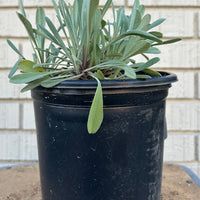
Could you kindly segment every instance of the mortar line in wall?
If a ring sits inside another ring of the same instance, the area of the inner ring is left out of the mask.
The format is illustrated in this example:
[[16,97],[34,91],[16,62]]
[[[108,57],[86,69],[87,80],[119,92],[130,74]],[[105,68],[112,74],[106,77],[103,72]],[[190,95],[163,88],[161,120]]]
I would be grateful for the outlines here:
[[[197,133],[189,131],[181,131],[173,132],[173,133],[169,131],[168,132],[168,137],[173,136],[182,136],[180,137],[185,136],[191,136],[195,138],[196,137],[200,136],[200,133]],[[197,140],[193,139],[195,140],[194,143],[196,145],[195,141]],[[196,151],[195,152],[196,154]]]
[[17,36],[3,35],[5,36],[0,36],[0,39],[4,39],[2,40],[6,39],[4,40],[8,39],[13,40],[17,40],[21,42],[22,41],[27,41],[30,39],[28,37],[24,36]]
[[0,71],[7,71],[11,70],[11,67],[2,67],[1,69],[0,67]]
[[[145,6],[148,10],[148,8],[151,9],[155,9],[155,8],[159,9],[163,9],[170,10],[168,9],[173,10],[173,9],[176,10],[174,9],[183,10],[181,9],[188,10],[192,9],[195,10],[199,10],[200,6],[199,4],[198,6],[192,5],[193,6],[185,5],[170,5],[172,6],[168,5],[164,6],[166,5],[147,5]],[[128,8],[131,8],[132,6],[133,5],[128,5]]]
[[185,165],[190,164],[200,165],[200,161],[164,161],[165,164],[172,164],[170,163],[177,164],[181,164]]
[[190,131],[185,130],[181,130],[173,131],[175,130],[171,131],[169,129],[168,134],[169,135],[187,135],[200,136],[200,131],[194,131],[188,130]]
[[23,163],[21,164],[26,163],[30,163],[31,165],[31,163],[35,164],[36,163],[37,165],[38,161],[39,160],[27,160],[29,159],[25,160],[6,160],[0,159],[0,163],[13,163],[11,164],[16,163]]
[[199,103],[200,99],[198,99],[190,98],[192,99],[188,98],[167,98],[167,101],[170,102],[178,102],[183,103],[188,102],[192,103],[190,102],[195,103]]
[[35,135],[36,134],[36,130],[28,130],[22,129],[24,130],[19,129],[21,130],[17,129],[2,129],[4,130],[0,130],[0,137],[2,135],[9,134],[7,135],[12,134],[16,134],[17,135],[21,133]]
[[13,7],[5,6],[0,6],[0,11],[3,10],[7,10],[5,9],[12,10],[20,8],[17,6],[11,6]]
[[17,99],[3,98],[5,99],[0,99],[0,103],[32,103],[32,99],[31,98],[27,99],[21,99],[15,98]]
[[[15,10],[13,11],[19,10],[19,6],[11,6],[13,7],[6,6],[2,7],[4,6],[0,6],[0,11],[3,10]],[[37,6],[25,6],[23,7],[27,10],[30,10],[37,9]],[[53,11],[53,6],[41,6],[45,9],[52,9]]]
[[32,134],[36,134],[36,130],[34,129],[30,130],[24,129],[0,129],[0,136],[2,134],[9,133],[7,134],[11,133],[15,133],[18,134],[20,132]]

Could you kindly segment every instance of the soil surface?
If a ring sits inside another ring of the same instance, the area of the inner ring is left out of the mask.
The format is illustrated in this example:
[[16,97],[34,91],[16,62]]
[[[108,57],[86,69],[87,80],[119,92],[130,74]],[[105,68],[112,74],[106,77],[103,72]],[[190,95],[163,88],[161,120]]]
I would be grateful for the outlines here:
[[[0,200],[42,200],[41,195],[40,187],[39,174],[38,166],[28,166],[24,167],[15,167],[8,169],[0,170]],[[162,200],[200,200],[200,189],[192,180],[182,168],[175,166],[164,165],[163,173],[162,196]]]

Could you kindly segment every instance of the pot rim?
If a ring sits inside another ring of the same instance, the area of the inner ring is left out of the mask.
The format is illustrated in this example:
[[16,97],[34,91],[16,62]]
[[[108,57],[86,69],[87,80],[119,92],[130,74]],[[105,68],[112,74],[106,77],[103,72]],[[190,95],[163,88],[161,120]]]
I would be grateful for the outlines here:
[[[167,95],[168,90],[173,82],[177,81],[177,77],[175,74],[164,72],[161,73],[164,76],[146,80],[109,80],[101,81],[104,98],[104,106],[113,107],[114,105],[118,107],[121,106],[123,101],[123,105],[141,105],[141,101],[143,101],[144,105],[153,103],[165,99]],[[65,81],[58,85],[54,87],[50,88],[45,88],[40,86],[32,89],[31,94],[34,101],[43,101],[49,104],[56,105],[60,104],[69,106],[73,106],[90,107],[97,87],[97,80],[71,80],[69,81]],[[135,97],[139,95],[139,99],[135,102]],[[152,98],[148,98],[150,94]]]
[[[116,88],[120,89],[127,88],[136,88],[151,87],[160,86],[169,85],[174,82],[178,81],[177,77],[174,73],[159,71],[160,74],[161,72],[162,77],[156,77],[149,79],[144,80],[138,79],[127,79],[115,80],[117,79],[109,80],[101,80],[102,89],[103,88],[107,89],[112,88]],[[95,89],[97,86],[97,81],[95,80],[67,80],[69,81],[64,81],[58,85],[53,87],[52,89],[66,89],[70,88],[77,89],[81,89],[85,88],[86,89]]]

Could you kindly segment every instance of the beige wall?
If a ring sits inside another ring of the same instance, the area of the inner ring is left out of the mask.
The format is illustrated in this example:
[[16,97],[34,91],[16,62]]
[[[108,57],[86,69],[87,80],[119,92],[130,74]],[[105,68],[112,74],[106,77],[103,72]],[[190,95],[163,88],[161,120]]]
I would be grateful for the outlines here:
[[[147,10],[152,14],[152,19],[156,19],[161,16],[168,19],[159,29],[164,32],[166,38],[179,37],[184,38],[181,42],[161,48],[162,54],[160,63],[155,66],[160,69],[175,72],[178,76],[179,82],[175,84],[170,91],[167,103],[167,116],[169,136],[165,144],[165,161],[187,163],[198,171],[197,167],[200,166],[200,37],[200,0],[140,0],[147,6]],[[7,77],[10,68],[14,63],[18,57],[8,46],[5,40],[9,38],[21,49],[24,55],[31,59],[31,49],[29,45],[26,32],[17,17],[15,12],[18,8],[18,0],[0,0],[0,95],[0,160],[37,160],[36,142],[34,121],[32,105],[30,97],[30,93],[20,94],[19,91],[22,86],[9,84]],[[34,19],[35,7],[41,5],[46,7],[46,14],[51,17],[56,21],[56,19],[52,12],[51,0],[24,0],[24,4],[26,8],[29,18],[33,21]],[[133,3],[133,0],[115,0],[115,5],[119,6],[123,5],[126,6],[127,12],[130,12],[130,7]],[[106,0],[100,0],[101,6]]]

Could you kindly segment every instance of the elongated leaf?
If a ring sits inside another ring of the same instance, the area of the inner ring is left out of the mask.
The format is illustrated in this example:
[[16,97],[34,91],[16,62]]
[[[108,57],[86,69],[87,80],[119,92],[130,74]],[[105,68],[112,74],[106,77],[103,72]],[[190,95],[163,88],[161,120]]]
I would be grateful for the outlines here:
[[16,47],[10,40],[7,40],[8,45],[19,55],[24,59],[26,59],[24,57],[21,53]]
[[176,39],[171,39],[163,42],[161,43],[154,44],[151,46],[164,45],[174,43],[182,40],[180,39],[182,38],[174,38]]
[[112,0],[107,0],[107,1],[103,8],[102,13],[102,15],[103,17],[109,8],[112,2]]
[[154,31],[150,32],[149,33],[159,38],[162,38],[163,36],[164,35],[160,32]]
[[21,60],[19,63],[18,68],[22,70],[24,71],[22,72],[45,72],[45,70],[43,68],[39,67],[36,68],[32,67],[36,64],[35,63],[29,60]]
[[92,21],[95,15],[95,13],[97,9],[99,4],[99,0],[90,0],[89,13],[89,23],[88,21],[89,29],[89,34],[91,30]]
[[140,5],[138,9],[142,17],[144,15],[145,11],[145,6],[144,5]]
[[137,79],[148,79],[153,78],[151,76],[147,75],[137,75],[137,77],[136,75]]
[[130,27],[128,28],[131,30],[134,29],[138,29],[136,28],[140,25],[142,18],[140,13],[137,9],[136,11],[136,15],[134,21],[133,27],[128,26]]
[[75,17],[76,15],[76,20],[77,20],[75,24],[77,24],[77,27],[82,27],[82,15],[80,13],[82,12],[83,2],[84,1],[74,1],[74,4],[76,4],[74,7],[76,8]]
[[27,91],[30,90],[34,89],[35,87],[40,86],[43,81],[47,79],[48,78],[44,78],[42,79],[36,80],[30,83],[23,88],[21,90],[22,93]]
[[10,71],[8,76],[9,80],[15,73],[17,71],[19,62],[23,59],[21,57],[15,64]]
[[139,8],[140,4],[139,0],[135,0],[134,5],[134,7]]
[[60,46],[62,46],[63,50],[66,52],[67,51],[68,53],[68,50],[67,50],[65,45],[62,39],[54,25],[48,17],[45,17],[47,23],[51,31],[58,42],[59,42]]
[[161,52],[159,49],[154,47],[151,47],[146,51],[143,53],[150,54],[160,54]]
[[38,62],[38,58],[36,53],[34,53],[32,54],[33,58],[33,60],[36,64]]
[[[55,1],[56,0],[52,0],[53,5],[57,15],[57,18],[60,24],[60,31],[62,29],[63,32],[67,40],[69,46],[71,46],[69,42],[67,33],[66,32],[64,27],[66,26],[63,24],[63,19],[62,21],[61,15],[59,11],[59,9]],[[77,2],[78,1],[74,1],[74,5],[75,3],[74,7],[76,7],[77,3],[79,3],[79,1]],[[59,29],[58,30],[59,32]]]
[[98,70],[98,71],[94,73],[96,78],[100,79],[98,80],[103,80],[105,78],[103,73],[101,72],[103,71]]
[[144,16],[138,28],[137,27],[138,30],[147,31],[149,27],[151,18],[151,16],[152,15],[148,14]]
[[128,34],[136,35],[142,37],[146,39],[149,39],[154,41],[161,42],[161,40],[157,37],[147,32],[136,30],[134,31],[133,31],[126,33],[126,34],[130,35]]
[[57,85],[62,82],[68,79],[64,78],[60,78],[58,79],[52,80],[50,79],[46,80],[41,83],[42,86],[46,88],[50,88]]
[[[68,7],[65,1],[63,0],[59,0],[59,6],[60,12],[63,18],[63,20],[67,28],[72,44],[73,47],[77,47],[78,43],[77,35],[75,31],[75,27],[73,23],[73,18],[72,13],[71,15]],[[66,36],[66,38],[68,42],[69,45],[69,43],[68,39]]]
[[140,17],[140,21],[141,21],[141,17],[140,13],[137,9],[139,8],[139,1],[137,0],[135,0],[132,10],[132,12],[130,16],[130,19],[129,30],[132,30],[134,26],[135,29],[140,24],[136,25],[137,13]]
[[91,134],[93,134],[97,132],[101,125],[103,120],[103,98],[102,89],[100,81],[96,78],[98,85],[95,94],[94,99],[93,99],[89,114],[87,125],[88,131]]
[[124,76],[125,74],[128,78],[135,79],[136,79],[136,73],[135,72],[131,67],[128,66],[123,68],[124,70]]
[[143,53],[141,54],[148,62],[149,58],[149,57]]
[[157,20],[150,25],[148,30],[149,30],[159,25],[165,21],[167,19],[163,18],[161,18]]
[[48,79],[41,82],[41,86],[45,87],[46,88],[50,88],[57,85],[62,82],[68,80],[72,80],[78,78],[82,77],[80,76],[82,75],[72,76],[68,76],[64,75],[66,76],[59,76],[51,78]]
[[37,45],[34,35],[33,28],[31,24],[28,20],[29,19],[25,19],[27,18],[22,15],[23,14],[17,13],[18,16],[21,21],[26,29],[26,30],[28,33],[31,40],[32,40],[36,47],[37,47]]
[[36,72],[33,68],[33,67],[35,64],[35,63],[29,60],[23,60],[19,62],[18,68],[20,69],[24,72]]
[[121,29],[121,33],[123,33],[127,32],[127,31],[129,27],[129,19],[126,15],[122,17],[122,24]]
[[146,63],[143,62],[139,62],[141,63],[137,63],[130,65],[132,68],[137,68],[141,67]]
[[92,59],[90,63],[90,66],[95,65],[95,64],[100,62],[100,56],[98,56],[102,53],[101,52],[97,44],[100,38],[101,24],[101,13],[99,9],[98,11],[97,9],[96,14],[94,18],[95,22],[94,33],[93,32],[94,37],[93,42],[93,46]]
[[[94,23],[92,22],[94,22],[94,18],[97,8],[98,8],[99,0],[88,0],[89,4],[90,5],[86,5],[87,12],[86,10],[87,13],[88,11],[87,16],[87,41],[85,46],[86,52],[84,58],[85,62],[87,59],[86,57],[89,53],[90,47],[91,36]],[[85,2],[86,4],[86,1]],[[85,63],[84,64],[85,66]]]
[[134,31],[130,31],[126,33],[122,34],[108,44],[106,48],[108,48],[110,46],[114,43],[126,37],[133,35],[139,36],[143,38],[148,39],[155,41],[159,43],[162,43],[162,41],[157,37],[149,33],[143,31],[135,30]]
[[112,60],[108,59],[110,60],[101,63],[95,66],[88,68],[84,70],[86,72],[95,70],[96,72],[99,68],[99,70],[102,69],[108,69],[110,68],[115,69],[119,69],[121,67],[125,67],[126,65],[125,63],[119,60]]
[[39,24],[44,27],[45,25],[45,13],[43,8],[42,7],[38,7],[36,13],[36,24]]
[[23,16],[26,17],[26,15],[23,4],[22,0],[19,0],[19,6]]
[[[138,41],[136,44],[135,42],[135,46],[132,46],[130,43],[126,45],[129,46],[130,44],[129,50],[128,52],[124,52],[126,53],[123,57],[124,60],[128,59],[128,58],[133,56],[139,54],[143,53],[149,49],[151,45],[150,43],[144,40],[142,40]],[[130,48],[131,46],[132,48],[132,49]]]
[[[40,31],[40,29],[38,25],[40,25],[44,27],[45,27],[45,13],[43,8],[42,7],[38,7],[36,13],[36,21],[37,27]],[[40,49],[44,49],[45,43],[45,37],[41,35],[36,35],[37,40],[38,44],[38,46]],[[41,62],[44,62],[44,52],[38,49],[37,48],[39,55],[40,53]]]
[[43,36],[56,44],[59,45],[59,43],[53,35],[46,29],[40,25],[37,25],[40,27],[41,31],[35,30],[33,30],[37,32],[36,33],[42,36]]
[[10,80],[11,83],[19,84],[28,83],[35,80],[43,78],[48,75],[54,74],[57,73],[61,73],[61,71],[54,71],[52,72],[34,72],[24,73],[13,76]]
[[142,70],[143,72],[153,77],[162,77],[162,75],[158,72],[151,69],[146,69]]
[[121,35],[123,26],[123,20],[125,11],[123,7],[120,7],[117,12],[117,20],[116,27],[116,31],[115,35],[117,36],[119,32]]
[[157,57],[156,57],[154,58],[153,58],[147,62],[143,65],[136,69],[135,72],[138,72],[143,70],[155,64],[161,60]]
[[[42,67],[46,67],[51,65],[54,66],[58,64],[54,63],[48,62],[50,63],[42,63],[36,64],[32,67],[35,68]],[[64,66],[66,66],[65,64]],[[51,69],[52,69],[52,68],[51,67]]]

